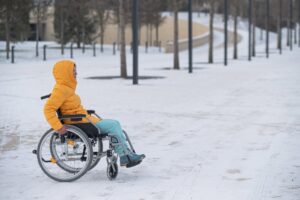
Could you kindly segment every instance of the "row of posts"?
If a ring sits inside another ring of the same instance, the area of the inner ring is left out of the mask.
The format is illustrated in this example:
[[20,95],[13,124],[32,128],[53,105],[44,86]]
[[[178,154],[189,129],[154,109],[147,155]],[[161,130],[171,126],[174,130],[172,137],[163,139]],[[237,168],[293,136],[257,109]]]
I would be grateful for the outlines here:
[[[15,46],[12,46],[11,51],[11,63],[15,63]],[[47,57],[47,45],[43,45],[43,60],[46,61]],[[93,56],[96,57],[96,45],[94,42],[92,47],[93,51]],[[70,46],[70,58],[73,58],[73,42]],[[113,45],[113,55],[116,55],[116,42],[114,42]],[[148,42],[145,42],[145,52],[148,53],[149,46]],[[157,44],[159,51],[160,53],[161,51],[161,41],[157,42]],[[82,53],[85,53],[85,45],[83,45],[82,48]],[[133,43],[131,43],[131,49],[130,51],[132,54],[133,50]],[[102,53],[103,52],[103,48],[102,45],[100,49]]]

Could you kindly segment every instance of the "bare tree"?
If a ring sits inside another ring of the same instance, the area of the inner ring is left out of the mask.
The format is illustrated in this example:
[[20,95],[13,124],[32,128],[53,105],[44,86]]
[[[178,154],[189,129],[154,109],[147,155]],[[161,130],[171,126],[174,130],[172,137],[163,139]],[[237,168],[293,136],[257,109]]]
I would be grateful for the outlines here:
[[239,2],[241,1],[237,0],[235,0],[233,1],[234,23],[234,43],[233,54],[233,58],[236,59],[238,58],[238,32],[237,28],[238,24],[239,6],[240,8]]
[[177,69],[176,70],[180,69],[179,58],[179,46],[178,41],[179,33],[178,22],[178,18],[179,2],[176,0],[171,1],[173,2],[172,7],[173,5],[174,21],[174,26],[173,43],[174,52],[173,63],[173,69]]
[[164,22],[165,18],[166,17],[162,17],[161,12],[164,7],[166,2],[159,0],[141,0],[140,9],[140,27],[145,24],[146,28],[146,39],[149,43],[151,46],[153,43],[153,38],[152,36],[153,28],[155,28],[155,38],[154,45],[158,45],[159,35],[159,29],[160,25]]
[[214,18],[215,10],[216,0],[210,0],[209,3],[210,8],[210,12],[209,29],[209,48],[208,63],[213,63],[213,51],[214,35],[213,37],[214,31],[214,26],[213,28]]
[[39,55],[39,48],[40,32],[40,28],[41,20],[45,20],[47,14],[47,10],[48,6],[52,3],[52,0],[34,0],[34,4],[33,13],[35,15],[36,19],[36,57],[40,56]]
[[252,56],[255,57],[256,55],[256,23],[257,7],[256,0],[251,0],[253,1],[252,8],[252,13],[253,11],[252,16]]
[[6,45],[6,58],[9,59],[10,55],[10,45],[11,41],[18,41],[27,39],[27,35],[28,36],[30,31],[29,26],[29,14],[30,10],[32,7],[32,0],[13,0],[15,1],[7,0],[1,0],[0,3],[0,21],[4,22],[4,26]]
[[282,48],[282,29],[281,31],[282,27],[281,28],[282,24],[282,0],[278,0],[277,3],[277,13],[278,11],[277,16],[278,16],[277,19],[277,48],[281,50]]
[[120,16],[119,18],[120,22],[121,42],[120,44],[121,48],[120,56],[121,72],[121,76],[122,78],[126,78],[127,76],[127,71],[126,54],[126,47],[125,30],[126,26],[125,15],[126,15],[125,11],[125,7],[124,0],[119,0],[119,12]]
[[105,32],[106,27],[110,18],[109,5],[110,2],[107,0],[93,0],[93,6],[92,8],[96,11],[97,19],[98,20],[96,20],[99,25],[100,29],[100,38],[101,48],[101,52],[103,52],[103,48]]
[[6,14],[5,17],[5,30],[6,46],[6,58],[9,59],[10,55],[10,35],[11,25],[10,23],[12,15],[11,13],[12,11],[11,12],[12,7],[10,3],[7,1],[5,1],[6,12],[4,13]]
[[156,35],[156,39],[154,40],[156,40],[155,44],[158,45],[159,39],[159,28],[164,22],[166,18],[167,17],[162,17],[161,13],[162,5],[163,7],[163,2],[159,0],[158,0],[156,4],[155,4],[156,6],[154,8],[153,25],[155,26]]
[[291,12],[290,7],[291,0],[286,0],[288,1],[287,6],[288,4],[287,8],[287,12],[285,12],[289,14],[286,15],[287,25],[287,38],[286,45],[289,46],[290,46],[290,31],[291,31],[290,29],[291,25],[291,21],[289,16]]

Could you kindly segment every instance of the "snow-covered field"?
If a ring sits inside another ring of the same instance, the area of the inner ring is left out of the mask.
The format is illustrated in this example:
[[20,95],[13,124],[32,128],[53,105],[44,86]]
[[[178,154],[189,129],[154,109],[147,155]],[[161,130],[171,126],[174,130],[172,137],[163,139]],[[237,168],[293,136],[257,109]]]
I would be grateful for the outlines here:
[[[39,97],[50,92],[54,83],[52,76],[52,65],[61,58],[53,57],[44,62],[34,58],[23,58],[15,64],[4,61],[2,56],[0,62],[0,200],[16,200],[48,199],[55,200],[103,199],[116,200],[123,199],[134,200],[159,199],[248,200],[300,200],[300,194],[300,64],[300,48],[294,46],[294,51],[289,51],[286,46],[281,56],[275,48],[275,34],[271,35],[272,41],[270,59],[265,59],[263,42],[258,39],[257,56],[252,62],[247,62],[247,34],[244,30],[248,25],[240,24],[240,34],[244,37],[239,46],[240,61],[230,59],[228,68],[223,66],[223,50],[219,48],[215,50],[215,64],[207,65],[207,46],[194,49],[194,74],[188,74],[187,69],[188,57],[186,51],[179,54],[182,70],[176,71],[164,69],[172,66],[172,54],[162,54],[155,50],[148,54],[140,53],[140,75],[149,76],[163,76],[163,79],[140,80],[139,86],[133,86],[131,80],[91,80],[86,77],[96,76],[119,75],[119,56],[114,56],[109,53],[94,58],[90,55],[81,55],[75,60],[78,67],[78,84],[77,92],[81,97],[86,108],[95,109],[102,117],[118,119],[130,135],[135,147],[139,153],[145,153],[147,157],[141,165],[131,169],[121,168],[117,180],[109,181],[106,177],[106,163],[103,159],[96,168],[77,181],[70,183],[58,183],[50,179],[40,170],[36,158],[31,152],[37,145],[39,139],[49,127],[43,117],[43,103]],[[222,34],[216,33],[216,46],[220,45],[223,38]],[[128,70],[131,75],[131,56],[128,52]],[[207,18],[194,19],[207,24]],[[27,42],[24,47],[35,45]],[[220,19],[217,26],[223,26]]]

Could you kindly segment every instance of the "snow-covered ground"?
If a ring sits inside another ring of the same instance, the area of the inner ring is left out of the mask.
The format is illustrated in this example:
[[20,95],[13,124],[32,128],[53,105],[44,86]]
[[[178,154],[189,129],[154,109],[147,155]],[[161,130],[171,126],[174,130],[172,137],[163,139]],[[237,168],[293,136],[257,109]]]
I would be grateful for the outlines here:
[[[189,75],[186,69],[188,61],[187,51],[180,53],[181,71],[165,70],[172,66],[172,54],[162,54],[155,50],[148,54],[140,53],[140,75],[165,77],[161,79],[141,80],[139,86],[132,86],[132,81],[119,79],[109,80],[91,80],[86,77],[113,75],[119,75],[119,57],[108,53],[94,58],[90,55],[81,55],[75,60],[78,67],[78,84],[77,92],[86,108],[95,109],[102,117],[118,119],[130,135],[135,147],[139,153],[145,153],[147,157],[141,165],[131,169],[121,168],[118,179],[110,182],[106,177],[106,163],[103,159],[96,168],[77,181],[70,183],[58,183],[50,179],[40,170],[36,158],[31,152],[37,145],[39,139],[49,127],[43,117],[43,103],[38,98],[50,92],[54,83],[52,76],[52,66],[60,58],[53,57],[44,62],[34,58],[23,58],[13,65],[2,59],[0,63],[0,106],[0,200],[16,200],[49,199],[53,200],[102,199],[117,200],[122,199],[135,200],[158,199],[251,200],[300,200],[300,77],[300,48],[294,46],[294,51],[290,51],[285,47],[283,55],[279,55],[276,49],[275,34],[270,35],[272,40],[270,59],[265,59],[263,42],[258,41],[258,56],[251,62],[247,62],[247,25],[240,23],[240,34],[244,37],[239,46],[240,60],[229,60],[229,67],[223,67],[223,49],[219,48],[215,50],[215,64],[207,65],[207,46],[194,49],[194,73]],[[222,34],[216,34],[216,47],[222,40]],[[202,23],[207,23],[207,18],[194,18]],[[131,58],[128,52],[128,66],[131,66]],[[217,26],[222,26],[221,20],[217,18]],[[35,46],[27,42],[23,47]],[[131,75],[131,67],[127,67]]]

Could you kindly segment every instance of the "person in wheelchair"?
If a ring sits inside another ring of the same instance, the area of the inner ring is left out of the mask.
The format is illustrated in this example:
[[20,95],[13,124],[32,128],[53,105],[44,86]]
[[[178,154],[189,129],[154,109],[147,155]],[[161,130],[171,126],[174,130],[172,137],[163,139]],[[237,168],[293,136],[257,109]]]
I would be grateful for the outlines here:
[[[50,97],[47,101],[44,107],[44,114],[47,121],[54,130],[58,133],[63,135],[68,132],[64,124],[85,123],[89,123],[89,120],[95,124],[100,131],[101,134],[108,134],[120,139],[114,149],[120,158],[120,166],[134,166],[140,163],[145,158],[145,154],[137,154],[131,151],[126,141],[126,138],[118,121],[109,119],[102,119],[95,116],[89,115],[86,109],[81,105],[81,101],[79,96],[75,92],[77,84],[76,76],[77,76],[76,66],[74,62],[67,60],[63,60],[58,62],[54,65],[53,71],[53,75],[56,81],[56,83],[51,93]],[[59,108],[62,115],[66,115],[83,114],[87,116],[87,119],[83,118],[76,122],[66,119],[61,122],[56,113]]]

